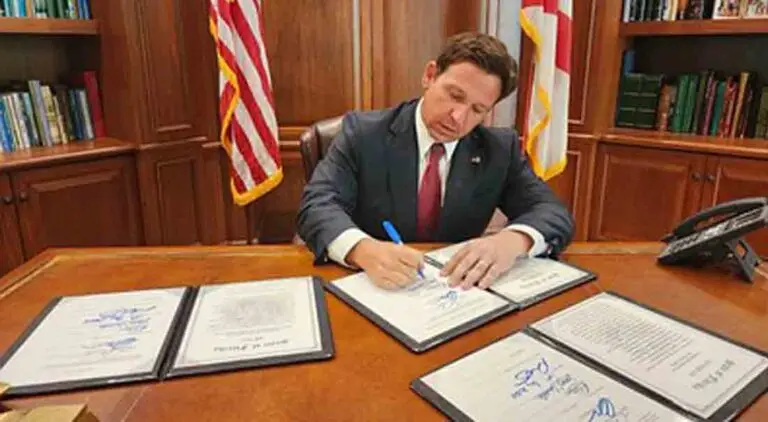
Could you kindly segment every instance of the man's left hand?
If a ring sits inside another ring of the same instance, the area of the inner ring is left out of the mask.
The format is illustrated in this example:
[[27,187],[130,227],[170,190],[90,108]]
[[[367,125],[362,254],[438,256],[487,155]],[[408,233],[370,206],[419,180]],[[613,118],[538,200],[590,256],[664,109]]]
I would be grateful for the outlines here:
[[465,290],[470,288],[476,284],[483,289],[488,287],[502,274],[509,270],[514,264],[519,256],[527,255],[533,243],[532,239],[524,233],[512,230],[503,230],[493,235],[476,239],[470,241],[451,258],[440,274],[449,278],[449,283],[451,287],[461,286]]

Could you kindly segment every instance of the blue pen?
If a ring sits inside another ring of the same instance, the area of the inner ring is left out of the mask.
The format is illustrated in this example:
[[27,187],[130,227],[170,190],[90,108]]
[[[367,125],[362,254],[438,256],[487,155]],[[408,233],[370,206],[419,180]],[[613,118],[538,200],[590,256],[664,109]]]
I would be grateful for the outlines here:
[[[395,244],[402,245],[403,243],[402,239],[400,235],[391,222],[385,220],[382,224],[385,230],[390,238]],[[419,276],[424,280],[425,277],[420,267],[417,271]]]

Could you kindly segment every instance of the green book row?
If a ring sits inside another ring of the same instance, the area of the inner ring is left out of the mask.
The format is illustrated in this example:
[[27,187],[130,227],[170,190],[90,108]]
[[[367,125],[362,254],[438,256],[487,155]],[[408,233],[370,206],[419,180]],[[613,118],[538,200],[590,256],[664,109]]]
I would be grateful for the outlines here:
[[758,73],[744,71],[736,75],[707,70],[676,75],[629,73],[622,76],[617,105],[616,127],[630,127],[709,136],[759,138],[768,138],[768,87],[761,82]]

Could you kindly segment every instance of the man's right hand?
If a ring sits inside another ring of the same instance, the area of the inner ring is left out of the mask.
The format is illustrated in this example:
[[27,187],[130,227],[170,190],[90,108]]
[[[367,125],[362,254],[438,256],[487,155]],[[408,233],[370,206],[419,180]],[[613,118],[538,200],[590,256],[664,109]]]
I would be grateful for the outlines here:
[[368,238],[360,241],[351,249],[346,258],[347,262],[364,270],[375,284],[385,289],[397,289],[408,285],[417,279],[417,270],[422,266],[423,258],[422,253],[410,247]]

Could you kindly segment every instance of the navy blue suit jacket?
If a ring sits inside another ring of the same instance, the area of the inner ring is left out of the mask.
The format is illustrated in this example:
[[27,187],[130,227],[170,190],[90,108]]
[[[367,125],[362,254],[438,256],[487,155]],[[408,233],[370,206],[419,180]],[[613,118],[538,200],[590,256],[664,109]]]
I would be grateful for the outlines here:
[[[388,239],[381,222],[388,219],[397,227],[405,243],[416,239],[418,176],[418,158],[415,122],[416,99],[389,109],[366,112],[350,112],[344,116],[342,130],[334,140],[326,155],[318,164],[302,195],[297,221],[299,234],[316,256],[318,262],[327,262],[327,246],[346,229],[357,227],[374,237],[384,240]],[[555,196],[547,184],[533,173],[522,150],[516,133],[510,129],[479,126],[458,142],[452,157],[440,220],[434,241],[455,243],[477,237],[483,233],[497,207],[514,223],[526,224],[538,230],[548,244],[548,254],[557,255],[572,240],[573,220],[566,207]]]

